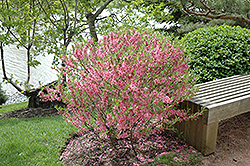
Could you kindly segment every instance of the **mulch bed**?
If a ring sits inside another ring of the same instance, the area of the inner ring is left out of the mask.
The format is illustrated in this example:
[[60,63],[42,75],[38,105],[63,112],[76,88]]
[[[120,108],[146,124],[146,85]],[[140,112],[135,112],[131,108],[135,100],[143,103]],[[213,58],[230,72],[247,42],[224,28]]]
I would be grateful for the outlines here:
[[[177,154],[179,154],[172,158],[180,163],[184,163],[193,158],[197,159],[198,153],[192,146],[189,146],[184,142],[174,137],[170,134],[166,133],[162,133],[151,135],[150,137],[140,138],[134,146],[136,151],[136,153],[132,149],[129,143],[129,140],[119,140],[116,146],[118,148],[114,149],[110,144],[110,142],[105,142],[101,141],[97,138],[93,132],[86,132],[79,136],[75,136],[71,138],[62,153],[60,159],[64,165],[69,166],[90,166],[94,165],[101,166],[105,165],[112,166],[121,166],[119,165],[128,166],[137,165],[146,163],[149,161],[153,161],[154,158],[161,155],[167,155],[172,152]],[[154,161],[154,165],[162,165],[161,161]]]
[[9,112],[7,112],[0,116],[0,119],[13,118],[27,118],[38,117],[53,116],[58,115],[58,113],[57,109],[53,108],[30,108],[26,107],[28,108],[24,108],[17,110]]

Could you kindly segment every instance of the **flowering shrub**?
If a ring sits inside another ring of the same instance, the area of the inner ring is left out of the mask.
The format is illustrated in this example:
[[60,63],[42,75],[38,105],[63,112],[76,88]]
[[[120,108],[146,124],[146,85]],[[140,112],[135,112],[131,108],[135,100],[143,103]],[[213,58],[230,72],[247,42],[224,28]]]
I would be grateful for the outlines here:
[[[119,139],[128,139],[133,150],[133,145],[137,138],[156,132],[170,126],[176,122],[192,118],[185,111],[177,109],[177,104],[193,94],[192,89],[193,81],[188,72],[187,60],[180,50],[169,44],[168,40],[164,38],[158,38],[154,35],[145,32],[141,33],[134,31],[117,31],[108,34],[95,45],[91,39],[87,44],[76,44],[71,55],[65,55],[61,57],[65,65],[56,69],[60,72],[60,79],[58,84],[55,89],[46,89],[48,94],[40,94],[47,100],[61,100],[68,106],[59,110],[61,114],[65,116],[70,123],[83,131],[87,129],[93,131],[102,138],[110,140],[112,144],[115,148]],[[67,75],[67,80],[63,80],[65,75]]]

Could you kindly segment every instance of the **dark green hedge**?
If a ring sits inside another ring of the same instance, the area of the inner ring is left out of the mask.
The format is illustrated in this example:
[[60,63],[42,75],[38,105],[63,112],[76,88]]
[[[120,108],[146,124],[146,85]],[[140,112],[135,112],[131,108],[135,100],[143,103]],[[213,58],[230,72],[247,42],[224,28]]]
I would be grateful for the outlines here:
[[209,81],[234,75],[250,73],[250,30],[245,28],[237,27],[233,27],[226,25],[210,27],[198,29],[194,31],[189,33],[180,40],[182,46],[185,53],[190,54],[190,59],[189,64],[196,74],[200,76],[198,83],[206,82]]

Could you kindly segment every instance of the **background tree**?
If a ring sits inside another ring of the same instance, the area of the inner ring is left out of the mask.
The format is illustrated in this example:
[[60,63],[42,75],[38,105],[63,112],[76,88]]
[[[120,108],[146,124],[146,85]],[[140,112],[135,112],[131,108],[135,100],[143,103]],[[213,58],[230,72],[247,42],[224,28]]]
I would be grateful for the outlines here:
[[[95,41],[98,41],[98,34],[106,33],[113,28],[121,27],[121,25],[114,26],[114,24],[122,23],[130,21],[131,26],[136,21],[131,21],[139,17],[132,16],[132,9],[128,6],[132,1],[120,0],[102,0],[90,1],[76,0],[68,1],[62,0],[58,1],[36,0],[24,1],[2,0],[0,4],[1,6],[1,39],[0,43],[1,55],[4,77],[4,79],[10,83],[20,92],[29,97],[29,107],[39,107],[38,99],[36,97],[40,89],[31,89],[32,85],[29,84],[30,76],[30,67],[36,67],[40,63],[35,59],[36,55],[48,53],[54,55],[54,60],[55,64],[59,64],[60,62],[58,58],[61,54],[66,54],[68,47],[72,42],[81,42],[85,40],[84,37],[88,36],[92,37]],[[22,47],[26,49],[27,53],[27,80],[24,82],[17,81],[12,77],[7,75],[5,68],[4,53],[4,46],[9,45],[10,44],[17,44],[17,48]],[[121,16],[119,21],[117,14],[122,10],[125,16]],[[102,15],[104,10],[107,10],[106,15]]]
[[249,1],[237,0],[230,0],[226,1],[221,1],[184,0],[169,0],[165,1],[161,0],[143,0],[139,1],[135,1],[134,3],[138,9],[142,12],[147,13],[147,16],[158,23],[168,23],[169,25],[157,30],[173,33],[176,36],[181,36],[196,29],[211,26],[226,24],[232,26],[238,25],[242,27],[249,28],[249,23],[250,10],[250,6]]
[[219,0],[209,0],[211,1],[203,0],[180,0],[182,10],[190,17],[197,17],[205,21],[205,25],[204,23],[189,24],[186,26],[181,26],[180,31],[186,32],[190,32],[190,28],[194,30],[198,28],[203,28],[203,27],[219,25],[226,24],[232,26],[240,26],[244,28],[250,28],[250,1],[240,0],[229,0],[225,1]]
[[[3,75],[3,79],[5,80],[15,87],[18,91],[22,93],[28,97],[32,97],[31,88],[33,87],[30,83],[31,67],[35,67],[41,63],[35,59],[38,54],[37,50],[34,48],[40,46],[39,43],[40,37],[39,30],[40,24],[39,17],[40,13],[38,9],[37,3],[33,0],[25,1],[17,1],[19,2],[14,1],[2,0],[0,3],[1,17],[0,15],[1,25],[1,37],[0,44],[2,65]],[[14,44],[18,48],[22,47],[26,50],[27,74],[26,72],[27,78],[25,82],[21,82],[17,80],[14,80],[13,75],[8,76],[5,66],[4,49],[4,45],[5,46],[10,44]]]
[[[56,56],[61,55],[64,51],[68,50],[68,46],[73,42],[81,42],[86,40],[90,37],[94,39],[94,41],[98,41],[98,34],[109,31],[111,26],[114,28],[117,26],[113,24],[117,21],[117,13],[121,12],[121,10],[126,10],[127,14],[130,9],[131,8],[127,8],[131,2],[126,0],[101,0],[88,1],[78,0],[70,1],[62,0],[58,1],[54,0],[50,1],[44,0],[38,0],[40,8],[45,13],[44,21],[47,24],[44,24],[44,43],[48,53],[56,54]],[[105,11],[105,15],[103,14]]]
[[0,82],[0,105],[1,105],[6,102],[8,98],[7,95],[6,95],[4,90],[2,90],[2,85]]
[[210,20],[214,19],[218,19],[231,20],[235,21],[242,26],[246,27],[247,25],[249,28],[250,20],[250,1],[246,0],[229,0],[225,1],[219,0],[208,0],[210,1],[204,0],[180,0],[182,6],[182,10],[187,14],[191,16],[194,15],[198,16],[204,19]]
[[197,17],[190,17],[183,12],[181,8],[181,3],[177,0],[166,0],[168,1],[160,0],[153,0],[151,1],[145,0],[143,1],[135,1],[134,3],[136,7],[139,11],[143,13],[147,13],[146,15],[152,20],[159,24],[163,24],[166,23],[165,27],[157,28],[156,26],[156,30],[165,32],[172,33],[176,36],[182,36],[187,31],[189,32],[195,29],[191,26],[188,27],[188,30],[186,30],[180,29],[185,26],[185,28],[187,24],[198,24],[203,23],[208,21],[204,20],[203,20]]

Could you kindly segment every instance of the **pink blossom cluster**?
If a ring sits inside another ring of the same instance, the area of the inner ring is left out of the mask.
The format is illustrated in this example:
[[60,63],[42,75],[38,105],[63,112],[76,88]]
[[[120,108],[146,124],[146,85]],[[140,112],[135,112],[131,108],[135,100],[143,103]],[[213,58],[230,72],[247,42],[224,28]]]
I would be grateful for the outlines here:
[[[72,54],[61,56],[64,65],[56,69],[60,72],[61,78],[55,90],[47,89],[47,94],[40,93],[47,100],[61,100],[68,106],[59,112],[65,116],[70,123],[83,131],[89,129],[99,134],[101,138],[108,138],[114,141],[118,139],[127,138],[131,140],[135,140],[145,135],[151,134],[169,126],[176,122],[189,118],[185,111],[177,109],[177,104],[192,95],[193,78],[189,74],[188,69],[187,60],[181,50],[170,44],[166,38],[156,36],[147,32],[142,33],[134,31],[121,31],[111,32],[105,36],[98,43],[94,43],[92,39],[86,44],[76,44],[73,50]],[[67,76],[66,80],[63,79]]]

